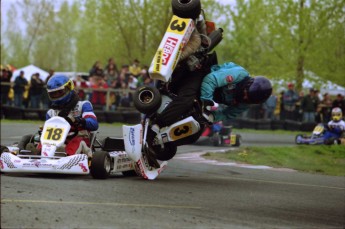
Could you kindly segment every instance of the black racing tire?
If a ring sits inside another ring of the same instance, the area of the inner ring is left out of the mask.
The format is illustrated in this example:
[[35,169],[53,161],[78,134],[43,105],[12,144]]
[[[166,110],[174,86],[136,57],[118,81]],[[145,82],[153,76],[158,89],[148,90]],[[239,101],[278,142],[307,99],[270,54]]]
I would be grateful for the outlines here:
[[155,152],[157,153],[156,158],[159,160],[163,161],[167,161],[173,158],[176,154],[177,150],[177,146],[176,146],[172,144],[166,144],[165,143],[163,151],[162,148],[159,152]]
[[242,139],[241,135],[237,134],[236,135],[236,140],[234,145],[232,145],[237,147],[241,145]]
[[154,112],[160,107],[162,99],[160,94],[157,88],[153,87],[146,86],[142,86],[138,88],[137,88],[133,96],[133,102],[136,109],[140,112],[144,114],[150,114]]
[[201,12],[201,5],[200,0],[172,0],[171,3],[173,14],[179,17],[184,18],[189,18],[194,19],[198,18]]
[[2,146],[1,144],[1,148],[0,155],[4,152],[9,152],[9,150],[6,146]]
[[124,171],[122,172],[123,176],[127,177],[131,177],[138,176],[135,170],[131,170],[127,171]]
[[221,135],[218,134],[220,133],[214,133],[212,137],[212,140],[213,146],[221,146],[223,144],[223,140]]
[[19,152],[22,150],[25,150],[27,144],[29,143],[33,143],[34,141],[33,137],[35,136],[31,134],[26,135],[22,136],[22,137],[18,144]]
[[90,170],[91,176],[95,179],[105,179],[109,177],[111,169],[111,158],[108,152],[102,151],[98,151],[94,153],[91,162]]

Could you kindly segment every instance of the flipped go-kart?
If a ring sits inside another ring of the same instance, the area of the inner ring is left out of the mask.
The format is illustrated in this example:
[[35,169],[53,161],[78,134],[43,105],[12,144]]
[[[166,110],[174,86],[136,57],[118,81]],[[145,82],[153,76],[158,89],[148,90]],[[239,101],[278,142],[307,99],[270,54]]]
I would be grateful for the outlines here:
[[[165,169],[169,160],[174,157],[177,151],[177,146],[185,144],[187,138],[192,138],[202,131],[206,123],[202,115],[202,106],[200,101],[195,101],[194,106],[187,114],[181,114],[181,120],[169,126],[159,129],[153,124],[156,115],[164,110],[167,105],[171,102],[174,95],[171,93],[166,85],[169,81],[184,48],[189,40],[192,33],[196,28],[196,20],[199,16],[201,12],[200,0],[188,0],[184,1],[176,0],[172,0],[173,16],[154,57],[149,69],[150,77],[158,82],[157,87],[142,86],[137,88],[133,96],[133,101],[136,109],[146,115],[141,124],[131,126],[123,125],[123,131],[125,150],[130,158],[135,162],[137,170],[143,178],[153,180]],[[222,40],[222,35],[223,29],[215,29],[204,36],[206,40],[205,45],[201,46],[196,52],[188,57],[188,61],[195,63],[206,58],[208,53]],[[155,132],[155,136],[153,140],[148,140],[149,132]],[[153,150],[155,157],[151,158]]]
[[[91,174],[94,179],[104,179],[110,176],[118,173],[122,173],[126,176],[131,176],[136,175],[134,168],[134,163],[128,158],[124,148],[123,139],[106,138],[102,144],[96,137],[98,133],[94,132],[90,133],[90,138],[92,153],[91,159],[85,154],[76,154],[68,156],[65,152],[63,147],[66,139],[68,136],[77,134],[77,132],[70,132],[71,127],[70,123],[61,117],[55,116],[46,121],[42,130],[37,133],[23,136],[19,143],[14,144],[11,146],[1,146],[0,169],[1,173],[42,173],[65,174],[73,174],[86,175]],[[33,150],[27,150],[27,145],[30,144],[36,146],[41,142],[42,148],[38,153]]]

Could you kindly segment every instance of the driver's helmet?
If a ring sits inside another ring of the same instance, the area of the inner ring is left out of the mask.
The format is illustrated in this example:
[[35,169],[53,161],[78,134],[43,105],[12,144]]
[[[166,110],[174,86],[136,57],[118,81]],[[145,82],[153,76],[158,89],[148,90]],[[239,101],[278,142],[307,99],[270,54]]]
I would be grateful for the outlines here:
[[331,113],[332,117],[332,120],[335,122],[339,122],[342,118],[342,110],[338,107],[334,107],[336,108],[333,108]]
[[64,105],[68,103],[71,100],[74,88],[74,84],[72,80],[68,77],[66,75],[59,74],[55,75],[54,75],[48,80],[47,85],[47,90],[49,98],[53,103],[53,104],[60,105]]
[[248,98],[247,103],[252,104],[259,104],[264,102],[269,98],[272,93],[272,86],[269,80],[266,78],[262,76],[256,76],[258,77],[251,78],[246,87],[248,95]]

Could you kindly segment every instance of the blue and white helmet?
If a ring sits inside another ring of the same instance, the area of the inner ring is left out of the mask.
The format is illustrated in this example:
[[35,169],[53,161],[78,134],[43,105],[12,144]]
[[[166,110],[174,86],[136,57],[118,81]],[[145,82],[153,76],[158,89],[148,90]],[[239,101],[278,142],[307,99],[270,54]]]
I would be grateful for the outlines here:
[[58,74],[59,75],[54,75],[48,80],[47,85],[47,90],[49,98],[53,103],[54,104],[58,105],[62,105],[66,104],[71,100],[74,88],[74,84],[72,80],[68,77],[66,75]]

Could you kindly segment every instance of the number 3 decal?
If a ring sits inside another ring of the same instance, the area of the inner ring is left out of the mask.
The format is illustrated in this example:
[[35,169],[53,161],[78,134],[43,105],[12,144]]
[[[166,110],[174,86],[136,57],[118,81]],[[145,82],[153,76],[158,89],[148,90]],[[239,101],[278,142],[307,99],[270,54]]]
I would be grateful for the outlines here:
[[173,17],[168,28],[167,27],[167,32],[169,32],[182,35],[184,34],[188,24],[189,23],[191,19],[187,19],[176,17],[178,16],[173,16]]
[[186,24],[183,20],[181,24],[181,22],[178,21],[180,20],[175,20],[171,22],[170,27],[171,30],[176,30],[180,32],[181,32],[186,28]]

